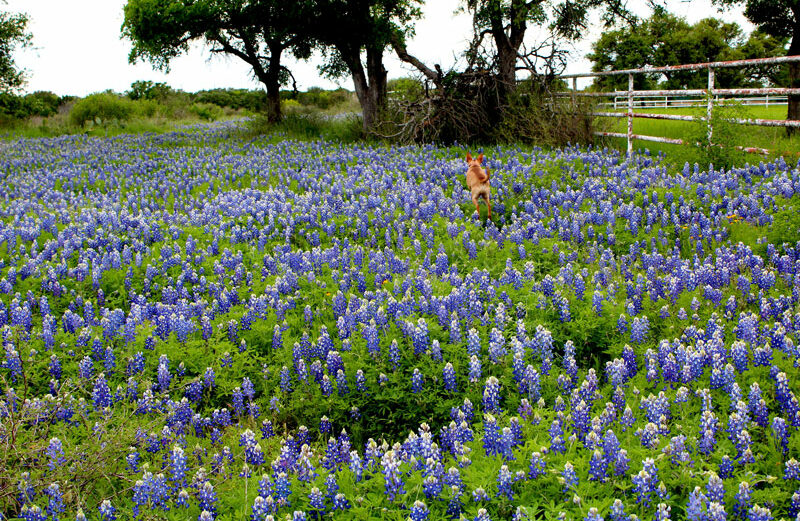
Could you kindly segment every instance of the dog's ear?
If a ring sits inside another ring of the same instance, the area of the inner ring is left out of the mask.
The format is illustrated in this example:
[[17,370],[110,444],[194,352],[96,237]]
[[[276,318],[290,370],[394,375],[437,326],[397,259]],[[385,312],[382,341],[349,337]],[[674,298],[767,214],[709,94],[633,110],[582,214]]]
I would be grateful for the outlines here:
[[484,156],[481,152],[477,158],[477,161],[480,163],[482,163],[484,158]]
[[468,152],[466,156],[466,158],[467,162],[471,162],[472,161],[472,157],[470,153]]

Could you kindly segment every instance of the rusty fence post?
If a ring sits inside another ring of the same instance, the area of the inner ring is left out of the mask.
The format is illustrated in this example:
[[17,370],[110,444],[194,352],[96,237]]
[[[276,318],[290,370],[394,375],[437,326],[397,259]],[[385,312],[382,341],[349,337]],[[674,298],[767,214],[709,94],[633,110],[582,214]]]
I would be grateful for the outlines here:
[[628,103],[627,126],[627,152],[629,156],[632,154],[633,148],[633,96],[634,82],[633,73],[628,73]]
[[714,104],[714,95],[713,91],[715,86],[715,72],[714,68],[709,66],[708,71],[708,80],[707,103],[707,113],[706,117],[707,123],[707,134],[708,146],[711,147],[713,138],[713,124],[712,120]]
[[573,77],[572,80],[572,107],[574,111],[577,111],[577,101],[576,97],[577,87],[577,77]]

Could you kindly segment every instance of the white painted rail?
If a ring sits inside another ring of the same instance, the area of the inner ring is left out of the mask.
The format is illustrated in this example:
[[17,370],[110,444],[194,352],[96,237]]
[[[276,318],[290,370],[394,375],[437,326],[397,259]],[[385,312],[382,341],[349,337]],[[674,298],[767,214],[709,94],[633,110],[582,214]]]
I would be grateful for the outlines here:
[[[560,95],[574,97],[610,98],[614,101],[601,102],[600,105],[618,110],[627,109],[623,112],[595,112],[591,115],[602,117],[627,118],[627,133],[605,132],[596,132],[595,135],[626,138],[628,154],[632,153],[634,139],[673,144],[686,144],[685,140],[656,136],[639,135],[633,133],[633,122],[635,118],[642,118],[687,121],[705,121],[707,125],[707,142],[708,146],[717,145],[713,141],[713,115],[715,106],[724,104],[727,99],[746,100],[763,100],[764,105],[788,102],[788,96],[800,95],[800,88],[750,88],[724,89],[716,88],[715,73],[716,69],[774,65],[800,62],[800,56],[784,56],[769,58],[688,64],[671,66],[582,73],[561,75],[561,79],[572,79],[572,91]],[[708,78],[707,89],[634,90],[634,75],[687,70],[707,70]],[[606,92],[578,91],[577,78],[612,76],[625,74],[628,78],[628,90]],[[701,117],[635,112],[635,108],[666,108],[688,106],[706,106],[706,115]],[[800,120],[781,120],[750,118],[733,118],[734,124],[800,128]],[[768,153],[768,150],[752,147],[740,147],[747,151]],[[685,102],[693,105],[680,104]]]

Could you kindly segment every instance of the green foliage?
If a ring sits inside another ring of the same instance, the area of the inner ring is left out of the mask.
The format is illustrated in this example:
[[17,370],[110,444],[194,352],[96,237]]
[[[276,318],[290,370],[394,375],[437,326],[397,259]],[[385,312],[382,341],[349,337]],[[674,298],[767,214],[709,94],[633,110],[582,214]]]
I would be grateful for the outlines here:
[[408,77],[389,80],[387,84],[387,89],[391,99],[406,102],[410,102],[419,101],[425,95],[425,89],[423,84],[417,79]]
[[[786,39],[773,37],[757,30],[746,40],[737,23],[727,23],[715,18],[707,18],[691,25],[683,18],[658,10],[649,18],[636,25],[606,32],[593,44],[593,52],[587,56],[593,62],[593,71],[615,70],[768,57],[785,54]],[[677,71],[663,74],[634,74],[634,88],[639,89],[661,89],[703,88],[707,85],[705,75],[696,71]],[[749,69],[743,68],[719,70],[717,76],[717,87],[724,88],[753,86],[780,81],[780,68],[762,68]],[[628,76],[621,75],[596,78],[594,88],[601,90],[627,89]]]
[[289,112],[280,123],[270,122],[266,117],[256,117],[249,123],[246,133],[252,136],[258,136],[268,134],[274,134],[286,138],[305,140],[324,139],[339,142],[349,143],[364,139],[360,119],[354,116],[325,116],[320,114],[305,112],[299,113]]
[[24,84],[24,72],[18,68],[13,55],[16,51],[31,45],[32,36],[28,31],[28,17],[23,14],[16,14],[4,12],[0,12],[0,93],[6,93],[19,88]]
[[23,98],[28,108],[28,114],[44,117],[48,117],[56,114],[61,103],[61,98],[52,92],[46,91],[38,91],[27,95]]
[[726,7],[745,6],[744,13],[745,17],[767,34],[781,38],[793,38],[798,36],[797,18],[796,14],[800,8],[799,0],[711,0],[715,4]]
[[[291,76],[289,70],[280,62],[283,51],[289,51],[299,58],[307,58],[310,54],[313,42],[308,21],[312,14],[310,2],[286,2],[282,0],[260,0],[244,3],[238,0],[199,0],[195,2],[185,2],[181,0],[128,0],[124,7],[123,36],[134,43],[128,60],[133,63],[140,59],[147,60],[160,69],[168,69],[171,60],[187,51],[190,41],[204,42],[212,51],[241,59],[251,67],[254,77],[264,84],[273,100],[278,100],[280,86],[287,84]],[[280,120],[280,104],[267,104],[271,119]]]
[[314,107],[322,110],[326,110],[334,106],[344,103],[353,95],[345,89],[341,88],[334,90],[325,90],[319,87],[310,87],[304,92],[294,92],[286,91],[282,92],[282,99],[297,101],[299,105],[307,107]]
[[707,108],[695,108],[695,119],[685,140],[694,148],[696,155],[693,161],[703,165],[713,165],[717,168],[728,168],[743,164],[746,154],[734,145],[742,127],[734,122],[735,119],[745,118],[746,114],[740,104],[730,102],[723,105],[714,107],[711,118],[712,133],[711,144],[708,139],[709,126],[706,120],[707,114]]
[[263,112],[267,106],[267,98],[266,93],[262,90],[230,89],[213,89],[198,91],[194,96],[194,101],[200,103],[213,104],[223,108],[240,109],[244,109],[253,112]]
[[196,103],[190,106],[190,111],[204,121],[214,121],[220,118],[223,113],[220,106],[208,103]]
[[134,105],[130,100],[109,92],[104,92],[90,95],[76,102],[70,113],[70,119],[71,123],[82,128],[88,123],[111,123],[109,122],[121,123],[129,120],[134,113]]
[[143,81],[142,80],[131,83],[131,89],[125,94],[131,99],[135,101],[140,99],[153,100],[164,100],[170,95],[174,93],[173,89],[165,83],[161,82]]
[[62,99],[51,92],[43,91],[38,91],[33,93],[22,96],[18,96],[11,93],[4,93],[0,92],[0,116],[16,119],[24,119],[33,116],[49,117],[57,113],[58,109],[62,103]]

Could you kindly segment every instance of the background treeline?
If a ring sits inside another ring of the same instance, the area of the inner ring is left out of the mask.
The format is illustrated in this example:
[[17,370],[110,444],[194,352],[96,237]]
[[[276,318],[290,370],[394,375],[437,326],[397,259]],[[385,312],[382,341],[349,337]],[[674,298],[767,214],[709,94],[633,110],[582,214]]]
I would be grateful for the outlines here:
[[[137,81],[124,93],[109,91],[91,94],[85,97],[59,96],[51,92],[43,91],[20,95],[9,92],[0,93],[0,126],[9,128],[32,123],[55,126],[61,128],[72,127],[76,130],[109,125],[124,126],[127,122],[147,120],[191,120],[213,121],[229,117],[240,117],[260,114],[266,111],[268,102],[266,94],[263,90],[235,89],[221,89],[203,90],[192,93],[173,88],[166,84],[149,81]],[[309,113],[329,111],[338,112],[351,110],[358,105],[353,92],[343,89],[329,90],[313,87],[304,92],[285,90],[281,92],[282,103],[288,113],[299,112]]]

